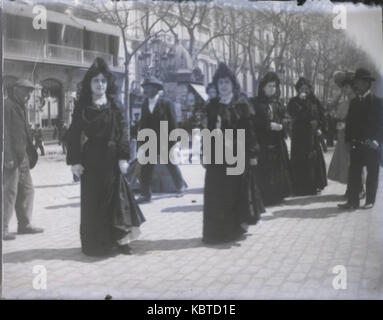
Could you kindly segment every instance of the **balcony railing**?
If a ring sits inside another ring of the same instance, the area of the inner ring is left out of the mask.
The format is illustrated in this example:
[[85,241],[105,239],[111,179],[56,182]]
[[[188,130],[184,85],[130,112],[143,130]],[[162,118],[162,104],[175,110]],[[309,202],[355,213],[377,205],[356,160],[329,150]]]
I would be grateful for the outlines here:
[[26,40],[10,39],[5,39],[4,43],[5,47],[4,51],[5,55],[8,53],[14,55],[12,54],[16,54],[21,57],[36,57],[44,55],[44,44],[40,42]]
[[113,66],[113,55],[111,54],[66,46],[44,43],[26,40],[14,39],[4,39],[5,48],[4,53],[6,57],[15,57],[39,60],[46,60],[48,61],[65,63],[71,65],[84,65],[88,66],[93,62],[96,57],[101,57],[111,66]]
[[93,62],[96,57],[100,57],[104,59],[109,65],[113,65],[113,57],[111,54],[103,53],[95,51],[86,50],[82,50],[83,52],[83,63],[88,64],[94,63]]
[[46,49],[46,58],[54,60],[73,61],[71,62],[83,63],[83,56],[82,52],[83,50],[75,48],[62,46],[58,45],[49,44],[45,45]]

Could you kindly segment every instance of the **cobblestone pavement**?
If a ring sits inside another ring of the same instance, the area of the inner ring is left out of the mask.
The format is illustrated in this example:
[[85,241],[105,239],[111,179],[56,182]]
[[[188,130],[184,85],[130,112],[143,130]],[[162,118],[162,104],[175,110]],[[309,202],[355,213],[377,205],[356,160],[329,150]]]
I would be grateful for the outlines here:
[[[108,293],[115,299],[344,299],[383,299],[383,243],[382,192],[378,192],[378,200],[374,209],[349,212],[339,211],[336,206],[342,199],[344,186],[330,181],[323,194],[313,197],[289,198],[280,206],[268,209],[274,216],[264,216],[258,224],[250,227],[248,238],[242,242],[228,245],[206,246],[201,242],[204,168],[196,165],[181,166],[182,173],[190,186],[183,198],[176,198],[171,195],[156,195],[153,203],[141,205],[148,222],[143,225],[141,238],[131,244],[136,254],[129,256],[119,255],[103,259],[90,258],[81,254],[79,236],[79,184],[72,183],[72,176],[57,146],[48,146],[46,157],[41,158],[32,175],[36,187],[34,224],[46,228],[43,234],[17,236],[16,241],[3,242],[4,262],[4,277],[3,296],[10,299],[17,298],[29,299],[42,298],[87,298],[103,299]],[[342,264],[347,270],[347,290],[337,290],[333,288],[334,277],[333,268]],[[33,289],[35,266],[43,266],[47,273],[46,291]],[[13,217],[11,230],[16,230],[16,221]],[[331,156],[331,151],[326,154],[327,163]]]

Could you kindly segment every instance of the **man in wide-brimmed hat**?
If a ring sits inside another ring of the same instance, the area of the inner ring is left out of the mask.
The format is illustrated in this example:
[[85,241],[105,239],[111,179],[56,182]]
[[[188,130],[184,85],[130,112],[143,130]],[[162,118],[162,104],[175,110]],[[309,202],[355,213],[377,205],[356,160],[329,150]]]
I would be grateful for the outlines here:
[[[145,79],[141,86],[143,87],[144,95],[146,98],[142,107],[142,115],[139,130],[146,129],[151,129],[156,133],[157,139],[157,154],[160,155],[162,148],[168,156],[170,148],[175,144],[170,142],[168,145],[161,145],[160,136],[163,135],[169,135],[172,130],[176,128],[176,120],[173,111],[173,106],[171,102],[163,97],[160,96],[160,91],[163,90],[163,85],[161,81],[155,77],[152,76]],[[139,203],[150,202],[152,193],[151,188],[154,165],[149,163],[141,166],[141,196],[138,200]],[[177,167],[168,160],[168,170],[172,176],[178,190],[179,190],[178,194],[182,194],[183,184],[183,180]],[[166,121],[168,126],[167,132],[161,132],[160,127],[161,121]],[[140,150],[138,154],[140,156]]]
[[16,235],[9,233],[8,226],[15,209],[18,222],[18,234],[33,234],[43,232],[44,229],[33,227],[31,223],[33,209],[34,189],[30,172],[30,168],[34,167],[37,160],[37,153],[33,145],[29,125],[26,120],[26,113],[25,106],[29,99],[35,87],[32,82],[26,79],[18,79],[8,91],[8,95],[4,102],[4,205],[3,228],[3,240],[14,240]]
[[363,208],[368,210],[374,206],[378,184],[380,150],[382,143],[382,100],[374,95],[371,91],[371,84],[375,79],[368,70],[359,67],[356,71],[352,81],[352,87],[357,97],[351,101],[346,123],[345,141],[351,144],[350,159],[350,177],[348,199],[346,203],[338,205],[343,209],[355,209],[359,208],[359,191],[361,183],[362,170],[365,165],[367,169],[366,194],[366,202]]

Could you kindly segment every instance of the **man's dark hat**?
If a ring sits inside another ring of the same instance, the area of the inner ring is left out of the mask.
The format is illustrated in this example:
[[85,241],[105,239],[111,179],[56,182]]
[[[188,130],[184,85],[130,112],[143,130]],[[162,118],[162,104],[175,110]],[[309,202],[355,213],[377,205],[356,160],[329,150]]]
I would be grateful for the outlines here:
[[153,76],[146,78],[142,84],[140,85],[143,87],[147,85],[153,85],[159,88],[159,90],[163,90],[163,84],[160,80]]
[[30,80],[24,79],[21,79],[17,80],[14,84],[14,86],[23,87],[31,89],[35,89],[36,87]]
[[341,88],[349,84],[351,84],[353,79],[355,75],[354,72],[346,71],[336,71],[333,75],[334,82]]
[[369,71],[363,68],[360,68],[356,70],[353,80],[354,81],[359,79],[364,80],[375,81],[375,78],[371,75]]

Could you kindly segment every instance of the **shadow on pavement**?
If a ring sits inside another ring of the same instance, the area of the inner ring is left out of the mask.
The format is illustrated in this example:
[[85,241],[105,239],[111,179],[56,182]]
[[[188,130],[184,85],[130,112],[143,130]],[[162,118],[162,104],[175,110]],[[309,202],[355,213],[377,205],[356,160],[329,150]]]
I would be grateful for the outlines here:
[[187,189],[183,192],[186,194],[203,194],[204,190],[204,188],[193,188],[191,189]]
[[[113,251],[110,255],[102,257],[90,257],[83,254],[80,248],[42,248],[38,249],[22,250],[7,253],[3,255],[3,263],[24,263],[36,260],[50,260],[73,261],[88,263],[100,262],[107,259],[114,258],[120,255],[118,251]],[[236,242],[224,243],[226,244],[208,245],[203,243],[201,238],[192,238],[190,239],[175,239],[153,240],[137,240],[132,242],[131,246],[134,251],[133,255],[144,255],[153,251],[170,251],[204,247],[216,249],[229,249],[232,247],[239,247],[240,243]]]
[[112,254],[108,256],[104,257],[90,257],[83,254],[80,248],[46,248],[44,249],[36,249],[24,250],[12,252],[7,253],[3,255],[3,259],[4,263],[23,263],[35,260],[51,260],[74,261],[88,263],[96,262],[111,258],[117,254]]
[[179,206],[178,206],[166,208],[161,210],[161,212],[171,213],[186,212],[202,212],[203,208],[203,205],[199,204],[195,205]]
[[68,183],[66,184],[62,184],[50,185],[46,185],[34,186],[34,188],[38,189],[51,188],[60,187],[69,186],[73,186],[78,184],[76,183]]
[[45,207],[45,209],[52,210],[60,209],[65,208],[78,208],[80,207],[80,203],[78,202],[74,203],[72,203],[60,205],[50,206]]
[[153,240],[139,240],[132,242],[132,247],[134,250],[134,255],[143,255],[151,252],[152,251],[168,251],[188,249],[196,248],[200,248],[207,247],[205,248],[223,249],[229,249],[234,246],[239,248],[240,244],[237,242],[231,242],[223,244],[210,245],[203,243],[201,238],[192,238],[188,239],[175,239]]
[[302,197],[289,199],[284,200],[283,205],[306,205],[314,203],[331,202],[345,202],[345,198],[341,195],[337,195],[333,194],[331,195],[318,195]]
[[299,209],[289,209],[274,211],[272,216],[266,216],[261,219],[264,220],[272,220],[278,218],[293,218],[306,219],[304,218],[313,219],[321,219],[334,217],[338,215],[343,213],[347,213],[348,211],[341,210],[337,207],[325,207],[321,208]]

